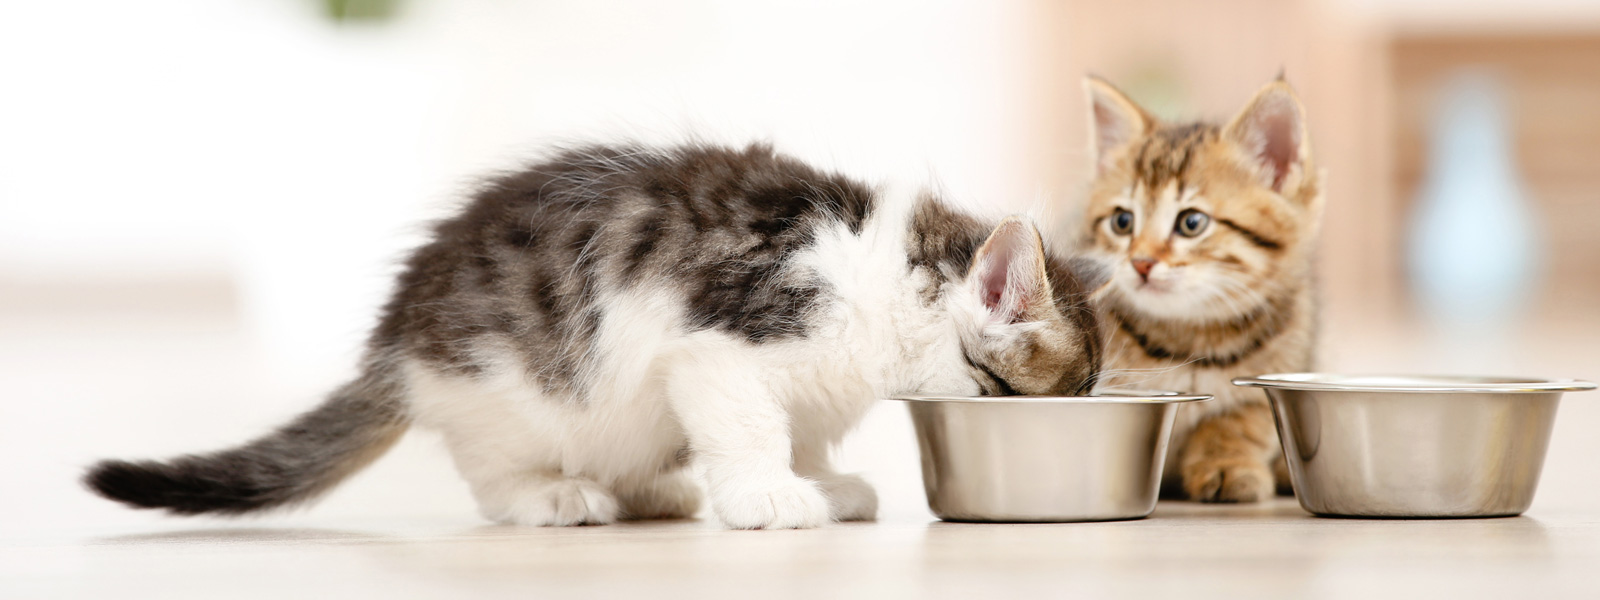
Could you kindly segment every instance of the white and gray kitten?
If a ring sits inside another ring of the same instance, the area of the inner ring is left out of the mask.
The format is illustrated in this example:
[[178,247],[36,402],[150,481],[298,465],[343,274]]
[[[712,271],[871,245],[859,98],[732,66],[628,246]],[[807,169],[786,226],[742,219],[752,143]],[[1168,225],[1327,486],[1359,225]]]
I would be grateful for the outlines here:
[[459,215],[438,225],[433,240],[412,255],[371,339],[361,375],[319,406],[276,431],[234,449],[161,461],[103,461],[89,472],[86,483],[109,499],[180,514],[238,514],[287,505],[314,497],[378,457],[413,423],[440,431],[486,517],[499,522],[534,525],[600,524],[620,519],[693,516],[702,490],[684,471],[689,460],[699,463],[714,512],[730,528],[795,528],[874,518],[878,499],[864,480],[832,470],[828,452],[879,397],[911,393],[984,394],[1072,394],[1088,389],[1099,366],[1099,336],[1084,294],[1091,285],[1046,249],[1034,226],[1018,217],[991,224],[953,210],[928,194],[894,195],[812,168],[758,145],[740,150],[690,144],[667,149],[598,146],[575,150],[489,183]]

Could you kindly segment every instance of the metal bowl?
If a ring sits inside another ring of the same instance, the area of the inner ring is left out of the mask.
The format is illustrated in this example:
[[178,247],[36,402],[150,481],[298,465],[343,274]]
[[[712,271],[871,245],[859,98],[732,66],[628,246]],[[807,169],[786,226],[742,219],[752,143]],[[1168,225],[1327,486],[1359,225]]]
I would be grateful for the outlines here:
[[1318,516],[1431,518],[1515,516],[1525,511],[1533,500],[1561,392],[1596,389],[1594,384],[1582,381],[1503,377],[1381,376],[1293,373],[1233,379],[1234,385],[1264,388],[1270,399],[1295,492],[1302,507]]
[[923,479],[930,509],[941,519],[956,521],[1013,522],[1061,522],[1135,519],[1147,516],[1154,508],[1176,408],[1182,403],[1208,400],[1212,397],[1164,392],[1120,392],[1088,397],[1019,396],[989,397],[918,396],[893,398],[908,403],[921,448]]

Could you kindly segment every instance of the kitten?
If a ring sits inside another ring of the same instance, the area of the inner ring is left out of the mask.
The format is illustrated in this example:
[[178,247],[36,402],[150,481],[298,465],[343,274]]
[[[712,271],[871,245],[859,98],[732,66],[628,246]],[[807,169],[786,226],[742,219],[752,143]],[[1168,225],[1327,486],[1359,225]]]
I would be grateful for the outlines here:
[[1101,386],[1180,390],[1216,395],[1216,401],[1184,408],[1175,429],[1163,487],[1169,495],[1179,489],[1193,499],[1216,502],[1262,501],[1288,482],[1281,465],[1273,418],[1262,392],[1231,386],[1230,378],[1311,369],[1316,323],[1311,263],[1322,209],[1321,175],[1313,164],[1303,109],[1291,87],[1281,78],[1265,86],[1229,124],[1167,123],[1152,117],[1110,84],[1092,77],[1087,80],[1096,173],[1089,196],[1084,252],[1115,265],[1110,284],[1096,298],[1107,346]]
[[1083,280],[1045,247],[1034,225],[1016,216],[991,224],[954,210],[928,194],[894,194],[814,169],[757,144],[741,150],[689,145],[664,149],[596,146],[568,152],[488,184],[459,215],[438,225],[432,241],[412,254],[368,346],[362,373],[320,406],[274,432],[233,449],[157,462],[102,461],[86,475],[88,485],[111,500],[182,514],[240,514],[312,499],[379,456],[413,423],[440,431],[484,516],[497,522],[533,525],[601,524],[624,518],[689,517],[699,509],[701,490],[683,468],[692,460],[701,467],[712,510],[732,528],[799,528],[876,516],[876,494],[861,478],[833,471],[828,452],[879,397],[907,393],[986,394],[1071,394],[1087,390],[1099,361],[1099,338]]

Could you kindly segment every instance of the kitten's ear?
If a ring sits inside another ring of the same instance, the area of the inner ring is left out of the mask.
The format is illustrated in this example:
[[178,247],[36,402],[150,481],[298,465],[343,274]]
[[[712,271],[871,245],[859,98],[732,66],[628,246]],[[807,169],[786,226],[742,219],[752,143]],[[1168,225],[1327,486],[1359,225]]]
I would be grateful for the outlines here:
[[1116,151],[1149,131],[1154,126],[1154,119],[1123,93],[1103,79],[1090,75],[1083,80],[1090,108],[1091,154],[1098,174],[1111,166]]
[[1280,77],[1262,88],[1247,106],[1224,128],[1224,136],[1242,147],[1256,167],[1263,185],[1285,195],[1290,195],[1307,174],[1310,166],[1310,145],[1302,105],[1289,84]]
[[975,254],[967,276],[969,284],[975,290],[993,318],[1005,324],[1026,320],[1037,309],[1053,307],[1053,298],[1045,267],[1046,262],[1042,239],[1036,228],[1024,218],[1013,216],[1005,219],[991,234]]

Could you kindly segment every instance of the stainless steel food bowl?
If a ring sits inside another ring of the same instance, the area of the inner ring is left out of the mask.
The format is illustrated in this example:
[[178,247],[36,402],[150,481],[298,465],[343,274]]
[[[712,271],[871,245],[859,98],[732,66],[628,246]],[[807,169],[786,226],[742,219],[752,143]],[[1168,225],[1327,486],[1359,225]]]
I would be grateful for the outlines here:
[[1234,379],[1234,385],[1264,388],[1270,398],[1297,498],[1306,511],[1325,516],[1424,518],[1513,516],[1524,512],[1533,500],[1561,392],[1595,389],[1595,384],[1580,381],[1500,377],[1401,376],[1362,376],[1295,372]]
[[1134,519],[1148,516],[1155,506],[1161,473],[1176,409],[1180,403],[1209,400],[1210,396],[1186,395],[1164,392],[1125,392],[1087,397],[1010,396],[1002,397],[923,396],[894,398],[908,403],[921,448],[923,477],[930,509],[943,520],[961,521],[1014,522],[1059,522]]

